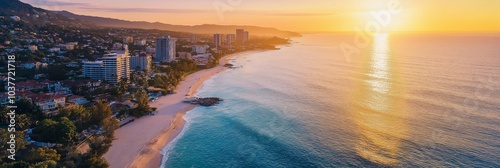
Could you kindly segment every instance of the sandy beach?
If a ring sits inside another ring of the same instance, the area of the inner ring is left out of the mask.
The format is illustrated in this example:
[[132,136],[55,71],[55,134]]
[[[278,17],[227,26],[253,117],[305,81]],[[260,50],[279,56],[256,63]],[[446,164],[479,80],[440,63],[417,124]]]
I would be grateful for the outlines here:
[[152,116],[146,116],[136,120],[130,124],[126,125],[115,131],[115,138],[109,150],[104,156],[112,168],[118,168],[131,167],[135,168],[148,167],[158,167],[161,165],[163,148],[180,133],[185,122],[183,119],[184,114],[196,106],[181,102],[186,98],[186,94],[194,95],[203,82],[218,73],[228,69],[223,65],[230,59],[237,56],[262,51],[248,51],[225,56],[219,60],[219,65],[213,68],[202,70],[187,76],[179,85],[175,94],[164,96],[152,103],[150,103],[151,107],[158,107],[159,114]]

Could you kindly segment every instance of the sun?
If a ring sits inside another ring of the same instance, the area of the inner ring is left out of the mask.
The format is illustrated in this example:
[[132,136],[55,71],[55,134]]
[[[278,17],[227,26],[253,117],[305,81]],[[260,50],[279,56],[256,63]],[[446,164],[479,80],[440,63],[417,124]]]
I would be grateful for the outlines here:
[[403,5],[399,1],[395,0],[391,0],[387,1],[366,1],[365,8],[361,12],[357,12],[356,15],[358,21],[358,25],[357,29],[367,32],[375,33],[396,31],[401,30],[408,27],[407,25],[412,21],[408,18],[409,10],[405,9]]

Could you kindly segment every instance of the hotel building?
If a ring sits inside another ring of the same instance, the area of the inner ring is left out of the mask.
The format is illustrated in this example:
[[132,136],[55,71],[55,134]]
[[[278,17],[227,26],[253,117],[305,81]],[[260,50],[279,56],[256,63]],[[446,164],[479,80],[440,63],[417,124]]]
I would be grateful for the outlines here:
[[175,60],[176,56],[176,43],[175,39],[171,38],[171,37],[167,35],[162,38],[157,39],[156,42],[156,46],[155,61],[160,62],[170,62]]
[[215,41],[213,41],[215,48],[219,48],[222,44],[223,42],[223,35],[221,34],[214,34],[214,38],[213,40]]
[[227,34],[226,37],[226,41],[225,41],[227,45],[234,43],[236,39],[236,35],[234,34]]
[[90,78],[94,80],[103,80],[113,84],[117,84],[123,79],[130,80],[130,57],[126,54],[122,54],[113,53],[109,54],[106,54],[102,57],[97,59],[97,61],[91,61],[83,63],[83,76]]
[[141,55],[135,56],[131,56],[130,59],[130,69],[134,70],[143,71],[150,71],[151,63],[151,56],[148,55],[144,53],[139,54]]

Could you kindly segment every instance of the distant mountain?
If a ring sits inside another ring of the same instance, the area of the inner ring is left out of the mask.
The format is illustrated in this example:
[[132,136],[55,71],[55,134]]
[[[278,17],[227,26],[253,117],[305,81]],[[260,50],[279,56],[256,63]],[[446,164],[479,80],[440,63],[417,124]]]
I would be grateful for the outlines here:
[[0,0],[0,13],[15,12],[13,11],[18,12],[31,13],[34,11],[43,11],[43,9],[32,7],[31,5],[23,3],[18,0]]
[[50,11],[43,9],[34,7],[28,4],[21,2],[18,0],[0,0],[0,16],[9,16],[13,15],[20,16],[22,20],[30,22],[34,24],[46,23],[57,24],[76,24],[80,25],[85,24],[92,24],[97,26],[108,27],[134,28],[143,29],[155,29],[179,32],[186,32],[200,34],[212,34],[216,33],[231,34],[235,34],[235,30],[241,28],[249,31],[251,36],[255,35],[260,36],[296,37],[301,36],[299,33],[279,30],[275,28],[266,27],[248,26],[224,25],[207,25],[209,24],[191,26],[166,24],[157,22],[131,21],[109,18],[91,16],[79,15],[66,11]]
[[0,16],[6,16],[4,17],[15,16],[19,16],[22,20],[28,24],[38,25],[41,24],[65,25],[83,25],[81,24],[90,25],[82,21],[70,19],[65,16],[61,15],[56,12],[48,11],[47,10],[31,6],[31,5],[21,2],[18,0],[0,0]]
[[137,21],[129,21],[117,19],[100,17],[91,16],[79,15],[66,11],[61,11],[57,13],[67,17],[81,20],[89,22],[95,24],[99,26],[110,27],[137,28],[141,28],[156,29],[172,31],[183,32],[187,32],[201,34],[212,34],[217,33],[230,34],[235,34],[235,30],[241,28],[249,31],[251,35],[269,36],[290,37],[295,37],[302,36],[298,33],[292,32],[279,30],[275,28],[264,27],[250,26],[223,25],[212,25],[208,24],[191,26],[181,25],[175,25],[156,22],[152,23],[151,22]]

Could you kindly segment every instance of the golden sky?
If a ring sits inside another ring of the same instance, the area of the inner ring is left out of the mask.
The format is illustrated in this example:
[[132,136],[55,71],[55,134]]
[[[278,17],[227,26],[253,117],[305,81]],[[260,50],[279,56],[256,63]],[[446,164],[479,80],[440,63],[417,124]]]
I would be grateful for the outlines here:
[[[208,24],[233,25],[251,25],[271,27],[287,30],[302,32],[327,31],[352,31],[358,28],[363,30],[368,25],[379,22],[373,17],[372,12],[378,12],[386,25],[380,27],[384,30],[389,31],[500,31],[500,0],[358,0],[254,0],[187,0],[183,1],[167,0],[87,0],[83,2],[75,0],[20,0],[32,5],[50,10],[66,10],[78,14],[116,18],[125,20],[159,22],[173,24],[189,25]],[[384,12],[389,10],[391,4],[399,9],[397,13],[390,13],[390,20],[385,17]]]

